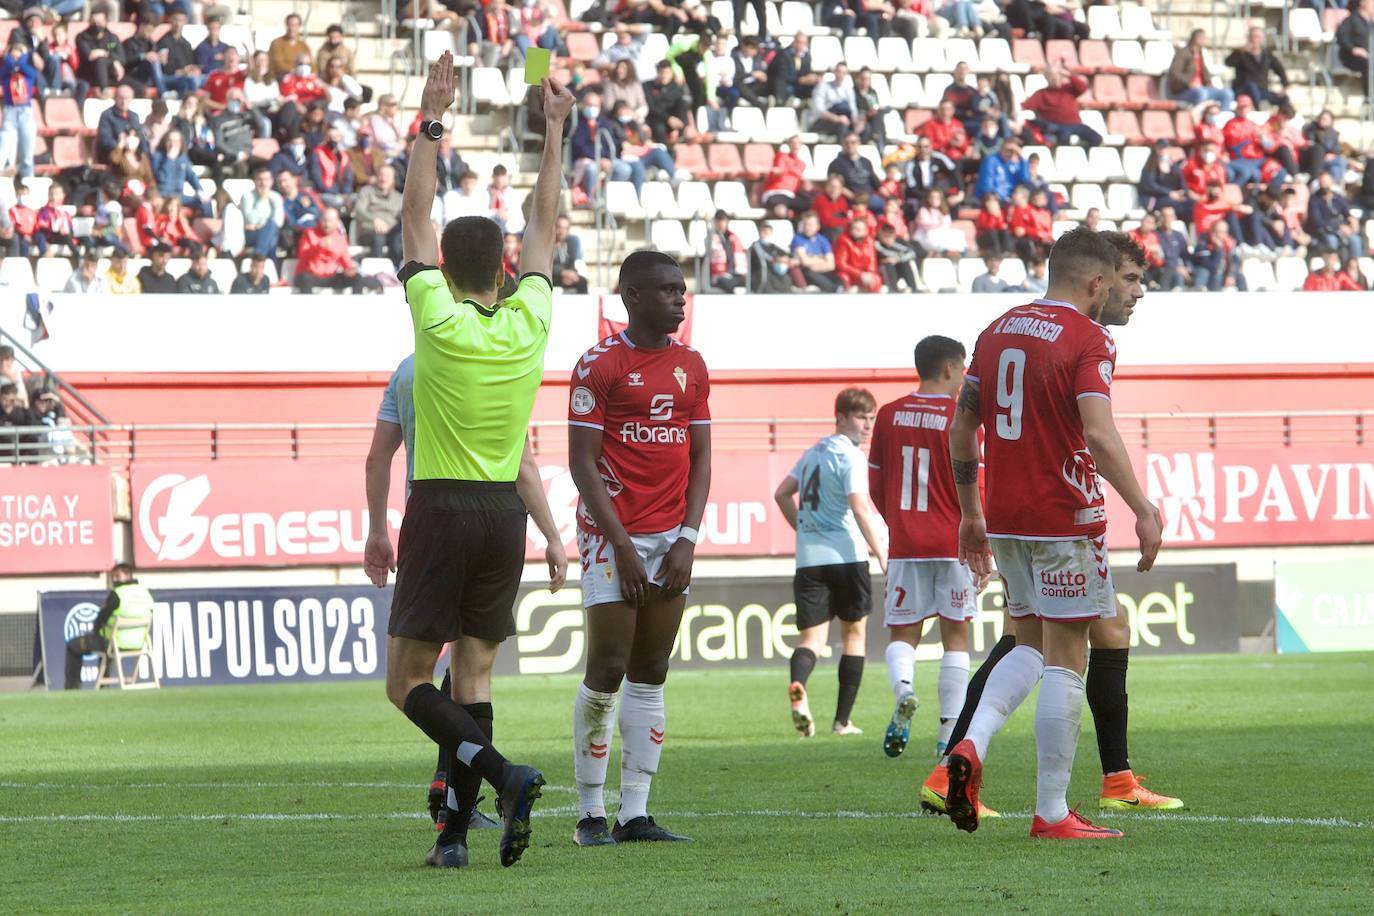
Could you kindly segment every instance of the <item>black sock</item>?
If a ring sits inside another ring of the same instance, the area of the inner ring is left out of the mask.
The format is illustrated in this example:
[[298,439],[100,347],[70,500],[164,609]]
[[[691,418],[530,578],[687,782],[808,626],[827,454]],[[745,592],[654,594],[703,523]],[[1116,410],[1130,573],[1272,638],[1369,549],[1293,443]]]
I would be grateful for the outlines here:
[[1129,649],[1095,649],[1091,649],[1086,681],[1086,697],[1094,720],[1103,775],[1129,770],[1127,729],[1128,717],[1128,702],[1126,687]]
[[489,739],[469,712],[450,698],[445,696],[431,683],[424,683],[415,687],[407,696],[404,706],[405,714],[433,740],[442,747],[455,747],[455,756],[460,760],[469,755],[466,765],[499,790],[508,769],[508,763],[491,745]]
[[[440,842],[446,844],[459,840],[465,841],[473,812],[476,808],[483,778],[471,768],[463,764],[455,758],[450,763],[452,778],[449,783],[456,797],[457,809],[450,808]],[[490,702],[463,704],[462,708],[470,714],[490,743],[493,733],[493,708]]]
[[805,685],[817,662],[817,658],[814,652],[804,647],[798,647],[794,652],[790,661],[790,667],[791,681]]
[[865,659],[860,655],[841,655],[838,667],[838,675],[839,687],[835,718],[835,722],[842,724],[848,723],[861,683]]
[[966,698],[948,742],[948,747],[952,748],[964,739],[972,718],[978,706],[986,682],[996,664],[1015,647],[1016,641],[1013,635],[1008,634],[1003,636],[995,645],[980,667],[971,678],[966,691]]
[[[452,748],[439,747],[438,752],[438,758],[436,766],[436,778],[443,777],[446,781],[453,750]],[[444,696],[451,697],[451,671],[446,670],[440,689]]]

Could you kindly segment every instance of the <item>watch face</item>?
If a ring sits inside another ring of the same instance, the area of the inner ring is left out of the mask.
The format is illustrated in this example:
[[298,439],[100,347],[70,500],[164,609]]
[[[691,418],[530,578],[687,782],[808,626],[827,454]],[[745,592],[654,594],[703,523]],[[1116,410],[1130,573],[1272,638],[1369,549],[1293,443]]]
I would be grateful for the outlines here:
[[428,135],[435,140],[441,139],[443,132],[443,126],[441,122],[437,120],[429,121],[426,127]]

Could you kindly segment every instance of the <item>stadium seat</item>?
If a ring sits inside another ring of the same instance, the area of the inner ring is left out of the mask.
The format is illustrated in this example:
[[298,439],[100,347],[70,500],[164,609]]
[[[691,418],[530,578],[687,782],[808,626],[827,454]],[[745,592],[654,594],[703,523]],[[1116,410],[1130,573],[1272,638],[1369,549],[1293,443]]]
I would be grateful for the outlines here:
[[1273,267],[1269,261],[1257,258],[1246,258],[1242,260],[1241,272],[1245,279],[1249,291],[1253,292],[1268,291],[1274,291],[1278,286]]
[[[569,57],[574,60],[588,64],[600,55],[601,49],[596,35],[588,32],[567,32],[564,37]],[[613,36],[614,33],[606,33]]]
[[1144,165],[1150,154],[1150,148],[1139,146],[1128,146],[1122,150],[1122,159],[1123,167],[1127,180],[1133,183],[1138,183],[1142,174]]
[[969,294],[974,280],[986,272],[986,266],[982,258],[974,256],[967,256],[958,260],[956,267],[958,292],[962,294]]
[[1139,219],[1143,212],[1139,205],[1137,189],[1134,185],[1122,183],[1113,183],[1106,186],[1106,210],[1117,219]]
[[875,69],[885,73],[894,73],[911,69],[913,64],[910,45],[905,39],[893,36],[879,38],[877,45],[878,64]]
[[639,221],[649,215],[657,216],[661,214],[663,209],[676,210],[676,202],[671,186],[665,182],[645,182],[639,195],[636,195],[634,185],[627,181],[609,181],[605,183],[604,198],[607,211],[613,215]]
[[781,26],[780,34],[792,35],[799,31],[803,32],[809,35],[817,30],[812,5],[802,0],[785,0],[781,3],[779,15]]
[[1325,33],[1331,33],[1334,39],[1334,33],[1342,22],[1350,15],[1350,8],[1340,9],[1335,9],[1328,7],[1324,12],[1322,16],[1322,27]]
[[746,249],[757,241],[759,236],[758,223],[750,219],[731,219],[728,225],[730,231],[737,236],[742,246]]
[[1125,179],[1125,174],[1120,153],[1117,149],[1103,146],[1087,150],[1088,168],[1085,174],[1088,180],[1103,183]]
[[1047,78],[1041,73],[1030,73],[1025,76],[1023,82],[1023,93],[1019,100],[1021,103],[1026,98],[1048,85]]
[[252,31],[250,27],[229,23],[225,23],[221,29],[221,40],[235,47],[240,53],[244,61],[248,60],[255,48]]
[[1195,141],[1195,125],[1193,115],[1189,109],[1183,108],[1174,113],[1174,121],[1178,144],[1189,146]]
[[932,111],[916,108],[908,108],[904,115],[904,125],[909,133],[914,134],[921,129],[921,127],[931,119],[932,115]]
[[1044,69],[1046,65],[1046,57],[1040,41],[1036,39],[1019,38],[1014,40],[1012,45],[1013,57],[1015,61],[1030,68]]
[[946,258],[926,258],[921,269],[921,277],[925,286],[933,293],[958,292],[958,279],[954,263]]
[[[695,219],[686,224],[688,250],[694,257],[701,258],[708,254],[707,241],[712,222],[702,219]],[[700,289],[706,278],[706,271],[703,264],[697,264],[697,281]],[[703,288],[702,291],[710,291]]]
[[650,244],[658,250],[681,257],[689,256],[695,253],[689,243],[681,223],[676,220],[659,220],[652,223],[650,234]]
[[83,166],[89,161],[84,149],[82,139],[77,136],[57,136],[52,138],[51,153],[53,166],[58,170]]
[[1318,12],[1314,9],[1304,8],[1296,8],[1288,11],[1288,28],[1290,36],[1295,42],[1313,44],[1319,44],[1330,39],[1324,33]]
[[[1109,111],[1107,118],[1107,126],[1110,133],[1124,137],[1127,144],[1146,144],[1147,140],[1141,129],[1140,121],[1135,112],[1127,111]],[[1173,130],[1170,126],[1169,137],[1173,137]],[[1145,114],[1163,114],[1157,112]]]
[[1086,11],[1086,16],[1091,38],[1096,39],[1114,39],[1124,35],[1118,10],[1111,6],[1091,6]]
[[1106,216],[1107,205],[1102,187],[1096,184],[1078,183],[1072,186],[1070,205],[1072,209],[1084,213],[1091,209],[1098,209]]
[[1100,73],[1092,78],[1092,90],[1095,106],[1103,109],[1139,107],[1134,97],[1129,97],[1120,75]]
[[1078,49],[1080,65],[1082,68],[1097,71],[1108,71],[1116,69],[1111,52],[1106,42],[1098,40],[1082,41]]
[[1023,158],[1028,159],[1033,154],[1038,154],[1040,158],[1040,175],[1049,181],[1057,181],[1058,175],[1055,165],[1054,153],[1048,147],[1028,145],[1023,147],[1022,154]]
[[807,172],[805,177],[813,181],[824,181],[831,163],[839,154],[842,148],[837,144],[816,144],[812,151],[813,160],[811,168]]
[[877,50],[872,38],[865,36],[851,36],[844,39],[842,52],[844,61],[853,72],[865,67],[874,70],[879,69],[879,59]]
[[740,151],[740,147],[733,144],[717,142],[709,146],[707,150],[708,171],[720,179],[728,179],[737,180],[743,177],[745,170]]
[[1111,134],[1107,129],[1105,119],[1100,111],[1090,110],[1084,110],[1080,111],[1082,122],[1087,126],[1094,130],[1103,137],[1103,144],[1114,147],[1124,144],[1124,138]]
[[1178,107],[1176,103],[1163,99],[1160,94],[1159,80],[1151,76],[1140,74],[1132,74],[1127,77],[1127,92],[1131,100],[1142,102],[1149,108],[1171,111]]
[[773,236],[772,241],[780,247],[789,248],[795,233],[794,225],[790,220],[782,219],[772,219],[767,221],[773,229]]
[[45,100],[43,105],[44,113],[43,117],[46,129],[40,132],[44,135],[80,134],[93,134],[103,108],[94,113],[94,123],[88,128],[85,123],[83,113],[73,98],[55,97]]
[[894,110],[889,110],[883,116],[883,123],[888,143],[915,143],[917,138],[914,133],[908,133],[901,114]]
[[1061,144],[1055,151],[1052,169],[1046,169],[1047,164],[1042,157],[1041,169],[1043,174],[1056,176],[1066,181],[1072,179],[1087,181],[1097,180],[1089,174],[1089,163],[1087,150],[1082,147]]
[[1162,139],[1173,142],[1177,139],[1174,118],[1171,112],[1156,110],[1147,110],[1141,113],[1141,128],[1145,137],[1151,141]]
[[1171,33],[1166,29],[1159,29],[1155,27],[1151,11],[1147,8],[1135,4],[1127,6],[1123,5],[1120,10],[1123,37],[1144,40],[1159,40],[1168,41],[1172,39]]
[[454,33],[448,30],[433,29],[423,32],[423,51],[425,60],[431,62],[437,60],[446,52],[457,54],[458,50],[455,40]]
[[[1114,68],[1128,72],[1146,72],[1146,62],[1143,48],[1137,40],[1124,40],[1122,41],[1113,41],[1111,49],[1111,57]],[[1103,7],[1093,7],[1089,9],[1107,9]]]
[[777,138],[775,142],[781,142],[802,133],[796,110],[786,106],[775,106],[768,109],[766,113],[767,130],[769,139]]
[[816,36],[810,43],[811,66],[814,72],[824,73],[833,70],[835,64],[844,60],[844,50],[838,38],[830,35]]
[[893,108],[893,102],[888,78],[885,74],[879,73],[870,73],[872,89],[877,95],[880,107],[885,109],[889,109]]
[[1175,51],[1172,43],[1166,40],[1146,41],[1143,46],[1144,50],[1145,62],[1144,72],[1153,75],[1162,75],[1167,71],[1172,61]]
[[703,181],[683,181],[677,189],[677,209],[682,219],[703,218],[708,218],[713,215],[715,207],[711,194],[710,185]]
[[493,67],[476,67],[471,70],[471,92],[473,101],[477,103],[485,103],[493,107],[509,107],[512,103],[504,74],[500,69]]
[[981,40],[979,47],[979,56],[983,66],[993,72],[1000,71],[1008,73],[1022,74],[1027,72],[1027,66],[1016,61],[1013,57],[1011,46],[1007,40],[999,37],[986,37]]
[[1291,256],[1277,258],[1275,265],[1275,282],[1277,291],[1288,292],[1300,290],[1304,285],[1308,272],[1307,266],[1301,257]]
[[1011,285],[1020,286],[1026,278],[1025,263],[1018,258],[1008,258],[1003,260],[999,276]]
[[167,264],[167,271],[173,278],[178,279],[189,270],[191,262],[189,258],[183,257],[172,257]]
[[64,288],[73,272],[72,262],[67,258],[63,257],[46,257],[37,259],[34,263],[34,276],[37,287],[42,290],[50,292],[61,292]]
[[[781,143],[784,138],[772,136],[766,126],[764,112],[760,109],[742,105],[736,107],[730,116],[730,123],[732,139]],[[718,139],[724,136],[720,135]]]
[[[733,4],[728,0],[713,0],[709,5],[709,13],[716,18],[724,29],[729,29],[738,34],[744,34],[735,26]],[[605,33],[607,37],[607,46],[615,40],[614,32],[609,31]]]
[[221,293],[228,294],[239,272],[233,260],[228,258],[217,258],[209,261],[209,273],[216,283]]
[[713,207],[717,212],[722,210],[739,219],[759,219],[765,215],[765,210],[751,206],[747,189],[741,181],[718,181],[714,187]]
[[675,169],[684,170],[693,178],[704,178],[708,176],[709,168],[704,151],[700,145],[680,143],[674,147]]
[[973,73],[986,72],[981,61],[977,44],[972,39],[956,38],[947,38],[943,41],[946,68],[951,71],[960,63],[967,63]]
[[894,106],[898,108],[904,109],[919,105],[924,98],[924,89],[921,77],[913,73],[894,73],[889,84]]
[[33,269],[28,259],[17,257],[8,257],[0,261],[0,282],[15,290],[22,291],[32,290],[36,287]]
[[932,38],[917,38],[913,40],[911,53],[913,70],[920,73],[946,71],[946,60],[944,48],[941,40]]
[[219,240],[217,246],[223,251],[233,253],[242,252],[246,246],[243,214],[237,204],[231,203],[223,209]]
[[758,180],[770,174],[775,150],[773,146],[761,143],[749,143],[744,146],[743,157],[744,176],[749,180]]

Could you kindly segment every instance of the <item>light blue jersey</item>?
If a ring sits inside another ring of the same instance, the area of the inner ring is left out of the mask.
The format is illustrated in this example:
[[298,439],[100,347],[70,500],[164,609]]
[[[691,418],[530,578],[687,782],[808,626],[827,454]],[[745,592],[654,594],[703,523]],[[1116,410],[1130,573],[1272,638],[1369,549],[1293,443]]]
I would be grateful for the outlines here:
[[402,430],[407,466],[407,501],[413,475],[414,447],[416,424],[412,392],[414,380],[413,354],[403,359],[391,376],[383,396],[376,420],[397,424]]
[[866,457],[847,436],[836,434],[821,440],[804,453],[789,475],[797,480],[799,505],[797,533],[796,566],[800,568],[867,561],[867,547],[849,504],[850,494],[868,494]]

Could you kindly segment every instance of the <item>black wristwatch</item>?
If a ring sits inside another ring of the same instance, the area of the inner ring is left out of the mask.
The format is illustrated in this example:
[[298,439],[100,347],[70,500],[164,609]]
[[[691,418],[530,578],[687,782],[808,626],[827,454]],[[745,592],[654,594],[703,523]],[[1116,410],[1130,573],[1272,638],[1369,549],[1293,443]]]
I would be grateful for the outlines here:
[[420,133],[428,137],[436,142],[442,138],[445,129],[441,121],[437,120],[425,120],[420,125]]

